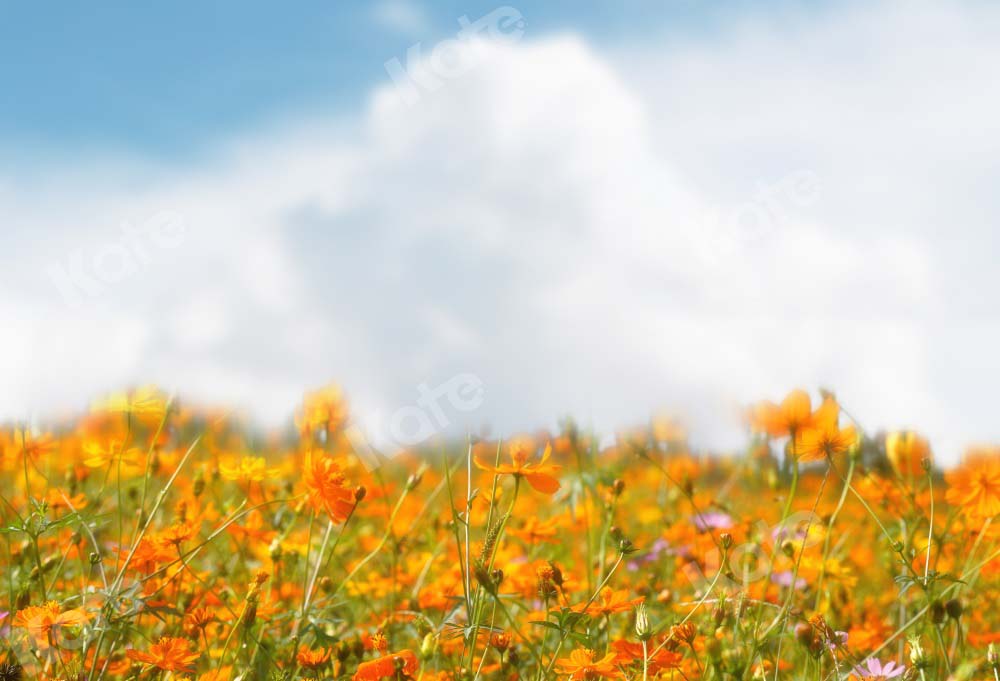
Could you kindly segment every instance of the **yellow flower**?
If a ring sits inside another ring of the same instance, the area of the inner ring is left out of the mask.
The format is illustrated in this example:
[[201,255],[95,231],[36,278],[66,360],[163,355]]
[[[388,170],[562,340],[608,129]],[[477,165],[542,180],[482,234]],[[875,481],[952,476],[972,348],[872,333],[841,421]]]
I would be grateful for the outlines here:
[[901,477],[907,476],[918,475],[922,473],[922,463],[924,459],[929,459],[931,455],[929,445],[926,439],[911,431],[900,431],[891,433],[886,436],[885,445],[886,455],[894,471]]
[[166,411],[168,400],[155,386],[148,385],[136,389],[130,392],[113,394],[103,400],[95,401],[92,405],[92,411],[101,411],[133,414],[137,416],[153,419],[162,418]]
[[280,468],[268,468],[266,460],[262,457],[243,456],[238,462],[232,459],[220,464],[220,474],[228,480],[237,480],[251,482],[260,482],[266,479],[276,477],[280,472]]
[[331,433],[336,431],[346,423],[348,415],[347,403],[339,387],[332,385],[305,394],[301,411],[296,417],[296,422],[302,434],[308,434],[324,430]]
[[137,448],[122,449],[122,442],[115,440],[109,441],[105,444],[95,440],[85,440],[81,446],[85,455],[83,462],[87,466],[93,468],[102,468],[120,459],[124,465],[135,467],[139,466],[143,456],[143,452]]
[[858,434],[852,425],[839,428],[839,407],[833,398],[826,398],[822,404],[812,415],[807,426],[795,431],[794,446],[794,454],[800,460],[805,462],[822,460],[846,452],[858,442]]

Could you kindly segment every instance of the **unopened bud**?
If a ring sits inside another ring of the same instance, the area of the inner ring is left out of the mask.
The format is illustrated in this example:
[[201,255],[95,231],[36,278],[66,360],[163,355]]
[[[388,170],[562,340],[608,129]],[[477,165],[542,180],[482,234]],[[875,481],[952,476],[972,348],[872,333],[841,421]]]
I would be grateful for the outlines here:
[[927,661],[925,652],[922,647],[919,637],[915,636],[910,636],[908,640],[910,651],[909,657],[912,664],[919,669],[926,666]]
[[960,600],[958,599],[951,599],[945,603],[945,610],[948,616],[953,619],[959,619],[962,615],[964,609]]
[[200,468],[195,471],[193,485],[193,495],[197,498],[205,491],[206,483],[203,471]]
[[552,573],[550,578],[552,583],[557,587],[562,587],[563,583],[563,575],[558,565],[551,561],[549,561],[548,564],[551,569]]
[[647,612],[644,602],[640,602],[636,607],[636,614],[635,629],[637,637],[642,641],[648,640],[652,634]]
[[432,658],[434,654],[436,646],[436,640],[433,633],[429,633],[422,639],[420,650],[421,657],[426,660]]

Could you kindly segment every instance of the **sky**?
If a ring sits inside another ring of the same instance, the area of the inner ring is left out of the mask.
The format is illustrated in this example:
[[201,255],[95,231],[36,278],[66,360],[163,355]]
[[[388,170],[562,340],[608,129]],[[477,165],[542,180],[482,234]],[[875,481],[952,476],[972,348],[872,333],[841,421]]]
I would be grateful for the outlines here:
[[85,405],[107,391],[153,381],[189,400],[236,405],[264,424],[286,423],[304,391],[334,380],[344,388],[361,426],[382,446],[489,426],[496,435],[555,425],[566,414],[606,434],[668,409],[689,423],[695,445],[722,450],[742,443],[739,407],[798,387],[831,389],[867,431],[913,427],[928,435],[940,461],[955,462],[966,444],[1000,440],[992,388],[1000,382],[1000,277],[996,265],[1000,234],[1000,92],[998,88],[1000,6],[984,2],[772,2],[477,3],[386,0],[369,3],[301,2],[290,8],[259,2],[10,6],[0,31],[0,418],[37,420]]

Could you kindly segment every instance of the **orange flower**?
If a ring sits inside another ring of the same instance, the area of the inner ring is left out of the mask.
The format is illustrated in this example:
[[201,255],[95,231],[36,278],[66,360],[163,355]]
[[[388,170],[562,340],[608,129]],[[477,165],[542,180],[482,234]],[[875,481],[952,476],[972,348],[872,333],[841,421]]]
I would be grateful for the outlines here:
[[[651,644],[647,649],[649,654],[648,661],[648,673],[656,675],[661,670],[674,668],[678,667],[683,656],[678,652],[662,647],[654,653],[654,648]],[[641,643],[634,643],[624,640],[613,641],[611,647],[615,653],[615,665],[622,665],[632,664],[637,662],[641,663],[643,659],[643,647]]]
[[887,457],[896,474],[902,477],[907,476],[918,475],[923,472],[922,465],[923,459],[930,459],[930,448],[926,439],[911,431],[890,432],[885,439],[885,448]]
[[592,615],[608,615],[620,612],[629,611],[644,600],[641,598],[629,599],[627,590],[614,591],[611,587],[605,586],[601,591],[597,599],[588,605],[580,604],[572,608],[578,612],[585,612]]
[[306,646],[302,646],[298,652],[296,658],[298,665],[307,669],[316,669],[324,665],[329,659],[331,655],[330,649],[313,650],[309,650]]
[[161,532],[157,534],[157,539],[161,542],[166,545],[178,546],[187,541],[196,533],[197,529],[192,523],[177,522]]
[[192,635],[195,635],[217,619],[215,615],[210,609],[203,607],[199,607],[186,614],[183,623],[185,631]]
[[129,649],[126,656],[130,659],[149,664],[166,671],[194,672],[194,663],[200,656],[200,652],[190,650],[190,641],[184,638],[168,637],[161,637],[159,641],[151,646],[149,653]]
[[822,404],[811,416],[807,424],[795,430],[794,454],[801,461],[818,461],[847,451],[857,443],[858,436],[854,427],[849,425],[844,428],[839,428],[839,406],[833,398],[826,398]]
[[569,674],[570,679],[592,679],[598,677],[605,677],[612,678],[620,675],[615,663],[616,653],[612,652],[597,661],[594,651],[589,649],[578,649],[571,652],[569,659],[560,659],[555,663],[561,674]]
[[948,503],[963,508],[976,518],[983,519],[991,518],[1000,513],[1000,447],[975,448],[960,467],[945,474],[949,487],[945,495]]
[[387,651],[388,647],[388,642],[383,631],[379,630],[370,635],[366,634],[362,636],[362,642],[365,650],[374,650],[383,653]]
[[547,494],[552,494],[559,490],[560,484],[555,475],[561,467],[547,462],[551,455],[551,445],[547,444],[540,460],[534,463],[529,463],[528,459],[530,452],[522,443],[514,442],[510,447],[509,451],[513,464],[501,464],[496,466],[483,462],[478,456],[474,458],[476,466],[482,470],[502,475],[509,474],[519,478],[523,478],[537,491]]
[[66,627],[81,626],[88,621],[89,615],[82,609],[73,609],[62,612],[58,603],[51,601],[42,606],[29,606],[18,611],[12,622],[13,626],[25,628],[33,640],[39,648],[47,648],[52,640],[54,634],[57,638],[62,628]]
[[28,430],[15,430],[11,449],[11,453],[18,455],[22,454],[26,455],[29,459],[38,459],[51,453],[58,447],[58,443],[51,433],[47,433],[37,435]]
[[811,401],[808,393],[802,390],[792,390],[779,405],[769,401],[758,404],[751,411],[750,419],[752,428],[758,432],[764,432],[773,437],[781,437],[795,432],[809,424],[811,417]]
[[348,415],[347,403],[339,387],[331,385],[315,391],[308,392],[304,397],[301,412],[296,415],[296,421],[301,433],[305,435],[320,431],[333,432],[339,429],[346,423]]
[[377,681],[384,678],[395,676],[398,669],[407,675],[412,675],[418,667],[418,662],[415,654],[409,650],[403,650],[397,653],[384,655],[380,657],[360,664],[353,676],[353,681]]
[[539,521],[535,516],[531,516],[524,523],[523,527],[519,529],[510,529],[509,533],[529,543],[543,542],[552,543],[558,543],[558,537],[560,526],[560,519],[556,517],[543,521]]
[[325,456],[313,457],[306,461],[305,482],[307,488],[309,500],[314,509],[325,511],[334,522],[341,522],[347,519],[355,505],[355,496],[353,491],[347,487],[345,478],[339,465],[334,459]]

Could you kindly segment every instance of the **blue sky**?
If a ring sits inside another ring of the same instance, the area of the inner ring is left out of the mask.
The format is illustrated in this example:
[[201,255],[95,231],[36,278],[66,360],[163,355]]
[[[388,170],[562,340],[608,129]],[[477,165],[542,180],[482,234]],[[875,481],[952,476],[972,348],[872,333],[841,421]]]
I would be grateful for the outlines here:
[[[391,445],[391,423],[424,393],[466,375],[481,381],[483,403],[473,412],[450,413],[440,431],[455,434],[487,425],[500,434],[555,425],[567,413],[607,434],[665,408],[687,421],[699,447],[732,448],[744,441],[737,414],[745,403],[800,387],[833,389],[868,430],[916,427],[926,432],[943,461],[956,461],[966,443],[1000,439],[992,404],[999,377],[1000,309],[998,166],[1000,154],[999,7],[985,2],[520,3],[524,33],[459,43],[452,65],[434,59],[434,48],[457,34],[462,15],[474,21],[498,9],[494,4],[388,0],[378,3],[232,3],[149,5],[117,3],[9,6],[0,25],[0,358],[0,418],[43,419],[125,385],[152,380],[190,400],[237,405],[267,424],[284,424],[304,390],[334,380],[350,395],[358,423]],[[419,41],[425,57],[412,65],[410,90],[396,85],[384,66]]]
[[[456,33],[458,16],[477,18],[497,8],[497,3],[448,1],[421,4],[305,1],[292,8],[258,0],[155,4],[120,1],[53,6],[40,3],[17,3],[6,6],[0,32],[0,112],[0,138],[5,146],[30,151],[37,147],[118,149],[169,158],[211,145],[213,141],[291,114],[355,109],[386,74],[383,63],[419,41],[429,46]],[[532,34],[575,31],[597,44],[616,44],[657,38],[667,42],[714,31],[738,14],[745,14],[752,3],[632,0],[619,3],[582,3],[563,0],[514,4],[525,16]],[[409,5],[408,16],[389,9]]]

